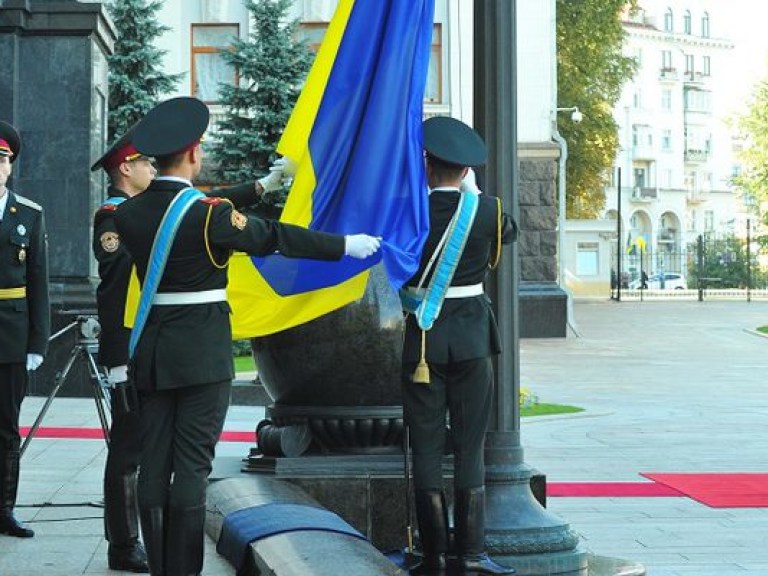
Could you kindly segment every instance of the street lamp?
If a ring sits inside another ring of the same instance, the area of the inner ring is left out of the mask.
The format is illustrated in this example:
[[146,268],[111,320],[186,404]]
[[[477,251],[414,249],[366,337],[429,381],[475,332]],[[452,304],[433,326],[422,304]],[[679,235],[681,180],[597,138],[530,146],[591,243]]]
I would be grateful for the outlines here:
[[568,147],[567,142],[559,132],[557,125],[557,113],[564,112],[571,112],[571,122],[580,123],[583,119],[583,114],[576,105],[572,107],[556,107],[552,114],[552,139],[558,144],[560,149],[558,173],[558,282],[561,288],[565,292],[567,299],[567,321],[575,333],[575,325],[572,319],[572,304],[570,292],[566,289],[565,268],[565,235],[566,213],[566,166],[568,155]]

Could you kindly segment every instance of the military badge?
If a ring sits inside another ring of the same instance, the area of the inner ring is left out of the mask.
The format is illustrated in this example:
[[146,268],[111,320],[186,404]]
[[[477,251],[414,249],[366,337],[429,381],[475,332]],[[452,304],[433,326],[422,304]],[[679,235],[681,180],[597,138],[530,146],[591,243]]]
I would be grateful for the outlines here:
[[240,230],[245,230],[247,223],[247,217],[241,213],[236,210],[232,210],[231,219],[232,226]]
[[100,238],[100,243],[103,250],[108,253],[112,253],[116,251],[119,247],[120,243],[119,236],[116,232],[109,231],[103,233]]
[[25,262],[26,258],[26,251],[23,247],[18,250],[18,255],[17,255],[19,263],[22,264]]
[[23,236],[25,235],[27,230],[25,226],[23,224],[19,224],[17,227],[17,231],[19,235]]

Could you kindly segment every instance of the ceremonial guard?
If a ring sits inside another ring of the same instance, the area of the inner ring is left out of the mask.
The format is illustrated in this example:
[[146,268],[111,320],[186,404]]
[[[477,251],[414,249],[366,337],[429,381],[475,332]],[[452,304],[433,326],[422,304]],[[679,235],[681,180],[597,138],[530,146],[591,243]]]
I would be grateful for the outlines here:
[[[446,555],[453,551],[459,574],[513,574],[514,570],[499,565],[489,558],[484,544],[484,440],[491,409],[494,380],[492,357],[500,352],[500,340],[490,301],[484,292],[483,283],[487,272],[498,263],[501,247],[515,238],[516,227],[511,217],[504,213],[499,198],[481,195],[478,190],[459,190],[469,168],[486,162],[486,148],[479,135],[460,121],[446,117],[435,117],[424,122],[423,129],[429,195],[430,231],[418,270],[401,294],[407,315],[403,357],[403,382],[404,414],[412,442],[415,505],[423,556],[422,562],[411,570],[411,574],[446,574]],[[446,441],[446,414],[449,418],[454,457],[454,548],[449,550],[448,513],[443,485],[442,464]]]
[[[260,256],[279,251],[283,256],[335,260],[347,255],[365,259],[378,249],[380,240],[364,235],[344,236],[319,232],[243,215],[226,199],[206,197],[191,187],[202,166],[201,138],[209,122],[208,108],[196,98],[175,98],[157,106],[137,125],[133,141],[138,152],[154,157],[160,174],[145,192],[124,202],[116,213],[116,229],[135,262],[142,287],[142,298],[131,337],[129,375],[137,387],[145,446],[140,463],[138,492],[141,523],[151,574],[168,576],[200,574],[203,563],[205,491],[214,451],[227,411],[233,371],[230,316],[226,295],[228,257],[233,249]],[[276,189],[283,175],[276,169],[259,182],[264,190]]]
[[17,132],[10,124],[0,121],[0,533],[18,537],[32,537],[35,533],[18,522],[14,515],[19,479],[20,449],[19,417],[21,405],[27,389],[28,373],[39,367],[47,350],[50,331],[50,314],[48,284],[48,262],[46,230],[41,206],[9,190],[6,185],[21,148],[21,141]]

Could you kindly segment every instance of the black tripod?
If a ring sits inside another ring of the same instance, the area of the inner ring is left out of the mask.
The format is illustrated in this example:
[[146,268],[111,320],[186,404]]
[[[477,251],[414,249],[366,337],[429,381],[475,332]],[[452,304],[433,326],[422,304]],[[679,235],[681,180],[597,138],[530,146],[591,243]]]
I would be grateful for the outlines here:
[[47,399],[25,439],[20,449],[21,456],[35,435],[51,404],[66,380],[76,360],[80,358],[86,361],[92,385],[92,391],[105,441],[109,446],[109,423],[107,419],[107,413],[110,408],[109,384],[105,374],[101,371],[96,363],[94,356],[98,351],[98,338],[101,330],[99,322],[94,315],[86,314],[80,314],[74,321],[58,332],[51,336],[50,342],[77,327],[77,340],[63,369],[56,374],[55,384]]

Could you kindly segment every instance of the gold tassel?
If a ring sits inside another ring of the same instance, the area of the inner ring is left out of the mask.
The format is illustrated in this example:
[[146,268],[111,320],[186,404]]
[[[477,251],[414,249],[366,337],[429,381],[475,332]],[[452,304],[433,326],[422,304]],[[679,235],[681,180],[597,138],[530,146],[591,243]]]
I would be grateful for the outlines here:
[[413,383],[429,385],[430,383],[430,374],[428,365],[425,358],[426,340],[426,332],[422,329],[421,353],[421,357],[412,377]]

